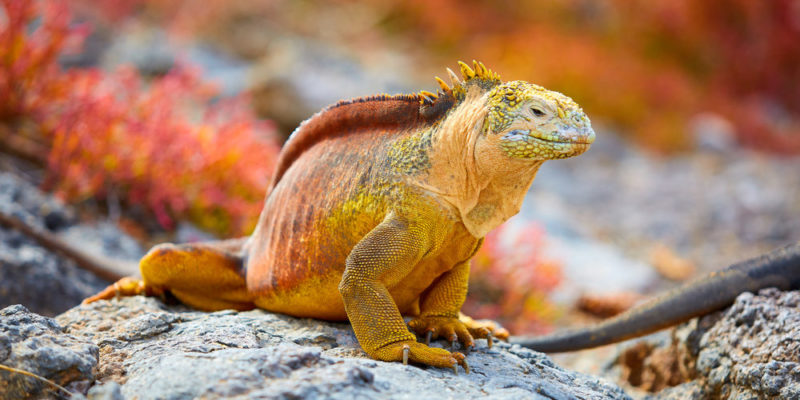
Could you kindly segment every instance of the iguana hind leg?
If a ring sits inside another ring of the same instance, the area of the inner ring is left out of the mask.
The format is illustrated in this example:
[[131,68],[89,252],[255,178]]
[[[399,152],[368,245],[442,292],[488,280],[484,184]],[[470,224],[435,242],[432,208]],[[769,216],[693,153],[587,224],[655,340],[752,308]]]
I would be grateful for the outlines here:
[[452,348],[457,340],[467,350],[474,346],[473,337],[463,323],[458,318],[460,309],[466,297],[469,271],[469,261],[465,261],[458,264],[435,281],[421,299],[420,310],[420,315],[409,322],[409,326],[412,331],[425,338],[426,344],[432,339],[441,338],[451,343]]
[[124,278],[96,295],[85,300],[86,303],[118,296],[147,295],[158,296],[168,291],[183,303],[192,307],[209,311],[225,309],[247,310],[255,307],[247,290],[245,280],[242,275],[242,248],[245,238],[223,241],[186,244],[162,244],[151,249],[140,261],[141,280],[133,278]]
[[451,270],[439,277],[421,299],[420,310],[420,315],[409,322],[409,327],[417,334],[425,338],[426,345],[433,339],[440,338],[450,342],[452,350],[456,342],[460,342],[464,349],[468,352],[474,345],[474,338],[486,338],[490,347],[493,336],[503,339],[508,338],[508,332],[495,322],[486,320],[475,320],[461,313],[460,310],[466,298],[469,278],[470,260],[483,243],[479,240],[468,259],[457,264]]
[[432,339],[440,338],[449,342],[453,349],[456,342],[460,342],[466,352],[474,347],[474,338],[486,338],[490,347],[493,337],[508,338],[508,332],[493,321],[483,320],[477,321],[459,312],[466,298],[469,275],[469,259],[459,264],[439,278],[424,296],[420,306],[421,312],[418,317],[408,323],[412,331],[425,338],[426,345]]

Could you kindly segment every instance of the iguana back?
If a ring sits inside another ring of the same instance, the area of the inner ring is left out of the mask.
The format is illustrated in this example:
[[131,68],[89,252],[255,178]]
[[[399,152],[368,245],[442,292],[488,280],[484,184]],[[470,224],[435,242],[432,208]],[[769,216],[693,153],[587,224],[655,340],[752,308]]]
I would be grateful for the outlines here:
[[[245,266],[248,290],[260,297],[264,307],[279,311],[332,319],[345,319],[344,309],[338,301],[338,279],[327,279],[343,273],[347,256],[356,243],[381,222],[392,209],[411,206],[402,204],[411,201],[405,171],[393,167],[392,163],[403,162],[407,163],[424,162],[425,148],[410,154],[411,147],[395,150],[405,142],[413,142],[440,121],[448,109],[441,107],[432,113],[433,101],[427,101],[418,95],[380,95],[341,102],[325,109],[300,125],[292,135],[282,151],[258,225],[250,239]],[[333,300],[328,311],[321,310],[319,305],[309,305],[312,309],[301,311],[303,300],[309,296],[304,287],[316,293],[328,293]]]

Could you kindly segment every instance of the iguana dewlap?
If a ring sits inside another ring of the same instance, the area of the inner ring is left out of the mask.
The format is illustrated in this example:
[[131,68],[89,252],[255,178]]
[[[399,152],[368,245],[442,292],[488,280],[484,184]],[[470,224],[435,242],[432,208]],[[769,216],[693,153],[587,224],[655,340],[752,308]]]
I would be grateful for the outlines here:
[[485,234],[516,213],[542,162],[575,156],[587,150],[595,137],[588,118],[577,104],[563,95],[523,81],[502,82],[498,76],[476,61],[472,68],[461,62],[461,78],[451,72],[451,86],[437,78],[442,89],[438,94],[384,95],[341,102],[327,108],[300,125],[284,146],[256,229],[249,238],[213,243],[156,246],[140,262],[142,281],[124,280],[90,300],[109,297],[118,291],[128,294],[170,292],[185,304],[204,310],[261,308],[295,316],[350,321],[362,348],[373,358],[390,361],[405,360],[442,367],[466,366],[463,355],[418,343],[401,316],[414,316],[409,325],[416,333],[460,342],[466,349],[474,345],[473,338],[490,336],[495,325],[458,317],[467,292],[469,265]]

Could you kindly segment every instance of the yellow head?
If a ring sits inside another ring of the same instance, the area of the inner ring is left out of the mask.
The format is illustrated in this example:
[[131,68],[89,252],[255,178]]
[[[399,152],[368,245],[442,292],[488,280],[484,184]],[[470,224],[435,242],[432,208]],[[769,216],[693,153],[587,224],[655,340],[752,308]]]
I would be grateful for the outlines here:
[[571,99],[563,94],[545,89],[539,86],[522,81],[512,81],[496,86],[489,92],[488,105],[488,114],[485,120],[483,130],[487,141],[495,143],[503,149],[508,157],[520,159],[543,160],[561,159],[578,155],[587,150],[596,137],[588,118],[579,106]]
[[566,158],[576,156],[586,151],[594,141],[595,135],[588,118],[578,104],[568,97],[558,92],[548,90],[540,86],[522,81],[514,81],[503,83],[498,74],[488,69],[481,63],[473,60],[473,68],[460,61],[461,78],[448,68],[452,87],[437,77],[442,90],[438,93],[422,91],[420,95],[422,105],[433,110],[442,109],[453,109],[464,102],[469,91],[476,90],[487,95],[486,113],[481,132],[483,141],[497,146],[507,158],[523,160],[546,160]]

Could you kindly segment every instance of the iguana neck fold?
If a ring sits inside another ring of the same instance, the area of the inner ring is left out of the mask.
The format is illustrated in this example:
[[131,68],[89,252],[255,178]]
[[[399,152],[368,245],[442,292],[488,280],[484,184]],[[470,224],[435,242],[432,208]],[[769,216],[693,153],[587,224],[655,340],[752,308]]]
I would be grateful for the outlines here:
[[[472,87],[457,108],[453,109],[439,125],[434,133],[429,156],[431,167],[425,174],[413,178],[414,184],[432,194],[455,213],[474,237],[480,238],[518,212],[527,191],[542,161],[511,160],[494,146],[482,146],[482,129],[487,110],[488,95],[478,87]],[[483,152],[481,157],[475,156],[478,151]]]

